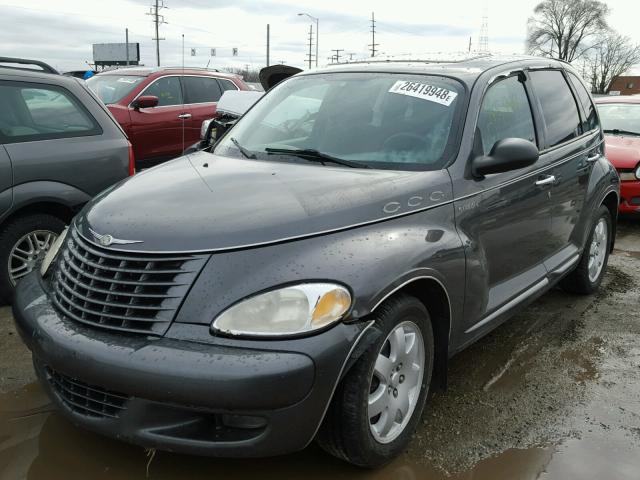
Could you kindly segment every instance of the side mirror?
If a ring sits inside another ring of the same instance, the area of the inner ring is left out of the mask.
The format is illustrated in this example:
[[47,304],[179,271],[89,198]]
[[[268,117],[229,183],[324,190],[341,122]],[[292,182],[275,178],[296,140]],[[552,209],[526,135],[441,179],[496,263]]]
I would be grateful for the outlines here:
[[131,104],[134,109],[146,108],[150,108],[158,106],[159,100],[157,96],[144,95],[139,97],[135,100]]
[[539,157],[538,147],[528,140],[517,138],[506,138],[496,142],[488,155],[479,156],[473,159],[472,164],[472,172],[474,176],[481,177],[485,175],[505,172],[515,170],[529,166],[535,163]]

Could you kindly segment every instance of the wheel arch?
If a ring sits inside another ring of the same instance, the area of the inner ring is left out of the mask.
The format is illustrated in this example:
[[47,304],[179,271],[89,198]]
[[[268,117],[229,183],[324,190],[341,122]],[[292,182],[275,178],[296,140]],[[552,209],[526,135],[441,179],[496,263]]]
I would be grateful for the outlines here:
[[77,211],[64,203],[47,200],[49,201],[36,201],[32,203],[25,204],[14,210],[2,220],[2,223],[8,223],[18,218],[32,214],[49,214],[56,217],[69,224],[76,212]]
[[[431,318],[434,337],[434,361],[433,384],[446,389],[447,379],[447,372],[449,353],[449,344],[452,312],[450,298],[447,290],[442,282],[434,276],[419,276],[408,280],[386,293],[371,309],[371,315],[375,315],[376,309],[386,300],[400,294],[410,295],[418,299],[428,311]],[[378,337],[374,333],[376,329],[370,329],[369,335],[362,339],[362,346],[357,351],[362,352]]]
[[618,215],[619,203],[620,202],[618,193],[612,190],[607,193],[600,204],[606,206],[610,213],[612,222],[612,229],[611,238],[610,253],[614,249],[616,233],[616,228]]

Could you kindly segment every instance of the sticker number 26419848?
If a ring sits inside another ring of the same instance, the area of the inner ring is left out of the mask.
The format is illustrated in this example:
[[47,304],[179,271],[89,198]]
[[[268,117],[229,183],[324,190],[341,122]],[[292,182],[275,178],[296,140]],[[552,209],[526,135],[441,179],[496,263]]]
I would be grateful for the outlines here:
[[388,92],[410,96],[427,100],[448,106],[455,100],[457,93],[442,87],[417,82],[398,80],[389,90]]

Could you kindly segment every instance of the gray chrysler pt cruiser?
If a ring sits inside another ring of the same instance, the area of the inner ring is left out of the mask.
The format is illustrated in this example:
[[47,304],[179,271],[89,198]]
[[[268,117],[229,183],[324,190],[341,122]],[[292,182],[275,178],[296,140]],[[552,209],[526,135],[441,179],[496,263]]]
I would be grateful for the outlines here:
[[134,176],[101,194],[79,213],[46,258],[41,269],[24,278],[18,286],[14,309],[18,330],[33,353],[35,368],[47,393],[71,421],[88,429],[147,447],[215,456],[244,457],[277,455],[302,449],[314,439],[328,452],[359,466],[380,466],[404,449],[421,417],[429,391],[446,383],[447,360],[555,285],[574,293],[591,294],[600,285],[615,238],[619,178],[605,157],[599,118],[586,88],[570,65],[546,59],[485,57],[454,63],[368,63],[344,65],[294,75],[271,90],[209,152],[194,153]]

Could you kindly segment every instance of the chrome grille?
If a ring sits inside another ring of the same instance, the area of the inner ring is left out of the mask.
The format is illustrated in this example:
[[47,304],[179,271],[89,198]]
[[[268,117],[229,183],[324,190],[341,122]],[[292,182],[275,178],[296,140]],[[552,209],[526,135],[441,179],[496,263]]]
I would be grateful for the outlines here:
[[101,418],[118,418],[120,414],[126,407],[126,402],[130,399],[126,395],[101,388],[101,387],[92,386],[74,378],[59,373],[47,367],[45,369],[47,379],[50,384],[62,402],[71,410],[82,415],[87,416]]
[[66,316],[79,322],[107,329],[148,334],[162,335],[167,329],[183,299],[207,259],[204,255],[186,255],[130,253],[98,247],[83,239],[73,227],[58,260],[53,277],[53,301],[57,308]]

